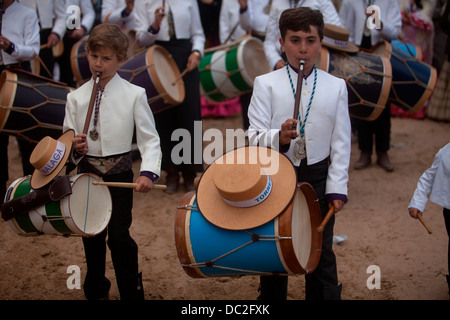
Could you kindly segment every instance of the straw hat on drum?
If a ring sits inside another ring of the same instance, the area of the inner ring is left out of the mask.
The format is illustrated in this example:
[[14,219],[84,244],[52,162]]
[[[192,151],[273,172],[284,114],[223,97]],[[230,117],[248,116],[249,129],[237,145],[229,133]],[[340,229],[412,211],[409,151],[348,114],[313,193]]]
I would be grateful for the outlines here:
[[283,212],[292,200],[296,190],[297,177],[294,167],[288,158],[274,150],[268,148],[253,146],[248,146],[225,153],[207,168],[200,178],[197,189],[197,201],[198,209],[209,222],[221,228],[233,230],[241,230],[253,228],[267,223]]
[[60,173],[66,163],[71,151],[72,144],[72,140],[74,136],[74,130],[68,130],[56,140],[48,136],[44,137],[36,146],[30,156],[30,163],[34,166],[35,170],[31,178],[30,183],[32,189],[39,189],[47,184]]
[[337,50],[351,53],[355,53],[359,51],[359,48],[353,43],[349,41],[350,32],[345,28],[338,26],[330,24],[324,24],[324,32],[323,45],[330,48]]

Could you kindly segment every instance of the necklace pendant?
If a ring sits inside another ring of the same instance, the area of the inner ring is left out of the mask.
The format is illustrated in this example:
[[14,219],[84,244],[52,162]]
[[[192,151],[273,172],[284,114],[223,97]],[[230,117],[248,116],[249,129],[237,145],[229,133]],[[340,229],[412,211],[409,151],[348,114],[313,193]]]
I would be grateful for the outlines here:
[[97,140],[99,136],[98,131],[97,133],[95,126],[94,129],[89,132],[89,135],[92,141],[96,141]]
[[293,161],[296,162],[296,161],[304,159],[306,157],[305,140],[304,136],[300,136],[295,142],[294,147],[294,156]]

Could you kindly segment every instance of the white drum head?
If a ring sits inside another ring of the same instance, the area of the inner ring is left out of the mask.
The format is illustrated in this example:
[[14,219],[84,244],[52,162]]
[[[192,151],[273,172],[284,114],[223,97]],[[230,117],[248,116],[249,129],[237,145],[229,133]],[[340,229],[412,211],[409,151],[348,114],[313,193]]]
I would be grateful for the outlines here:
[[112,202],[110,193],[108,187],[101,185],[94,185],[92,181],[101,181],[98,176],[90,174],[81,174],[73,181],[72,190],[68,203],[70,214],[76,227],[84,234],[88,235],[95,235],[102,232],[108,224],[111,216],[112,208]]
[[297,191],[294,197],[294,203],[292,217],[292,241],[294,248],[295,253],[299,262],[304,267],[306,266],[309,260],[312,246],[312,234],[311,221],[310,214],[307,201],[301,189],[297,189]]
[[[175,62],[167,51],[161,47],[156,47],[153,51],[152,62],[161,85],[164,89],[168,96],[179,103],[183,101],[185,93],[184,90],[184,84],[183,79],[178,79],[181,75]],[[156,86],[155,80],[157,79],[152,79]],[[149,58],[147,56],[147,61]]]
[[252,87],[255,78],[260,75],[265,74],[271,71],[271,69],[264,52],[262,40],[261,42],[259,39],[254,38],[250,38],[245,40],[239,45],[238,54],[238,59],[239,65],[241,69],[241,74],[244,79],[248,85]]

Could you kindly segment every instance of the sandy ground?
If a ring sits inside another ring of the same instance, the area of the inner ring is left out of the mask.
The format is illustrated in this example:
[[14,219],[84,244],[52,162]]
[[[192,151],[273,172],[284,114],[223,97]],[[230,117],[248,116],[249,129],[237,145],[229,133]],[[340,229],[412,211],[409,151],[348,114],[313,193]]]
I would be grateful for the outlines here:
[[[359,155],[356,143],[352,145],[352,151],[349,188],[349,204],[336,216],[335,235],[347,235],[347,240],[335,246],[338,265],[339,280],[343,285],[342,298],[346,300],[402,300],[406,299],[445,300],[449,298],[445,276],[447,272],[447,251],[448,239],[443,222],[442,209],[433,203],[427,205],[424,217],[434,233],[429,234],[419,221],[409,217],[407,207],[419,177],[432,163],[435,153],[449,141],[450,124],[428,120],[393,118],[392,125],[390,158],[395,166],[395,172],[387,173],[375,165],[363,171],[354,171],[353,166]],[[187,299],[210,300],[256,300],[259,280],[257,276],[229,277],[197,279],[189,278],[180,265],[174,239],[174,225],[176,208],[185,191],[181,189],[178,193],[171,195],[155,190],[148,194],[135,194],[133,226],[131,232],[139,246],[140,267],[142,271],[146,300],[182,300]],[[68,266],[79,266],[82,280],[86,269],[81,238],[45,235],[34,237],[22,237],[13,232],[7,223],[0,220],[0,299],[61,300],[84,300],[84,295],[81,289],[68,289]],[[205,119],[203,128],[240,128],[242,122],[240,113],[227,118],[217,119]],[[290,276],[288,299],[304,300],[304,276]],[[15,140],[10,137],[10,182],[22,176]],[[378,266],[381,278],[380,289],[369,289],[366,282],[372,274],[368,268],[373,265]],[[119,299],[112,263],[108,251],[107,264],[107,275],[112,281],[110,299]],[[137,174],[138,161],[133,164]],[[160,183],[165,183],[163,173]]]

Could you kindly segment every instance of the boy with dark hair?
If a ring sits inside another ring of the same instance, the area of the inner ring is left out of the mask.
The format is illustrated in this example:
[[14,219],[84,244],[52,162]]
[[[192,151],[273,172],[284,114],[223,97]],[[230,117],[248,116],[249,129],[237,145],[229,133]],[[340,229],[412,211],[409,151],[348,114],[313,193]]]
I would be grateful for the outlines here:
[[[351,143],[351,132],[346,85],[344,81],[316,68],[315,62],[320,52],[323,38],[324,21],[321,12],[307,7],[284,10],[279,21],[281,37],[279,41],[288,61],[286,67],[255,78],[253,94],[248,113],[250,121],[249,136],[250,144],[268,145],[284,153],[289,157],[296,168],[298,181],[311,183],[318,197],[323,218],[332,206],[335,212],[339,212],[347,201],[348,168],[350,159]],[[337,276],[336,260],[332,247],[334,220],[333,215],[324,228],[321,258],[315,271],[306,276],[306,299],[340,299],[341,287],[338,283]],[[287,276],[261,276],[261,299],[287,299]],[[301,92],[295,92],[301,60],[304,60],[304,74]],[[296,93],[301,95],[298,119],[293,118],[294,105]]]

